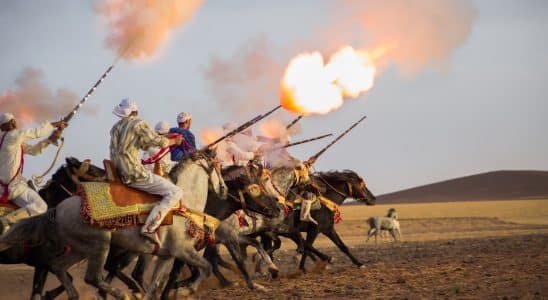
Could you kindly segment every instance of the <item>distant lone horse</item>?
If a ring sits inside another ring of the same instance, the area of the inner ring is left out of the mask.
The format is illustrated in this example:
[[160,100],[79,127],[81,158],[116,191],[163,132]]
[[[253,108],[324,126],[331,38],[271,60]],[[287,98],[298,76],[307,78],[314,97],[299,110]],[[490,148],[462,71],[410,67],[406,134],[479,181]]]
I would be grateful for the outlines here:
[[366,242],[369,241],[370,238],[374,233],[375,237],[375,242],[377,245],[377,238],[381,231],[385,230],[389,232],[394,239],[394,241],[399,241],[396,237],[396,231],[401,241],[401,234],[399,221],[397,220],[398,216],[396,211],[394,208],[390,208],[386,216],[384,217],[370,217],[367,221],[370,227],[367,234],[368,236]]

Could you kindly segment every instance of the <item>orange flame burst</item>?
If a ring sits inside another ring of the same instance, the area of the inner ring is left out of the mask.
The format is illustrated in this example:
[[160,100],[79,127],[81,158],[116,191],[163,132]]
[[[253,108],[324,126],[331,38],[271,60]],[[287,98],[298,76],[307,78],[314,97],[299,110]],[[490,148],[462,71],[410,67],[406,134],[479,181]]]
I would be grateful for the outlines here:
[[319,52],[300,54],[290,61],[281,82],[281,105],[288,110],[306,115],[317,114],[326,114],[342,106],[344,98],[356,98],[362,93],[372,88],[376,72],[376,68],[368,52],[364,50],[354,50],[350,45],[342,48],[331,56],[327,64],[324,64],[323,58]]
[[213,128],[208,128],[201,130],[200,135],[200,139],[202,143],[202,144],[207,145],[213,142],[222,136],[223,136],[223,132],[222,128],[216,127],[211,127]]

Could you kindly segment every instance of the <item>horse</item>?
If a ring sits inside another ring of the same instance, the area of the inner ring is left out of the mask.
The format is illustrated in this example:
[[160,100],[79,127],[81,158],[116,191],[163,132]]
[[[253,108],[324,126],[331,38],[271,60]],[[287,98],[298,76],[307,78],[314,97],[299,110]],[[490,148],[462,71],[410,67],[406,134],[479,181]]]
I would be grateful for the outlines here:
[[[209,263],[198,254],[194,247],[199,238],[197,234],[194,238],[188,234],[189,228],[185,217],[173,216],[173,226],[161,226],[158,232],[162,243],[159,247],[139,234],[139,228],[131,228],[113,231],[102,229],[84,223],[80,212],[82,199],[78,196],[72,196],[59,204],[56,209],[54,223],[48,220],[52,214],[45,214],[27,219],[18,226],[16,226],[0,239],[0,250],[7,245],[19,242],[27,236],[33,236],[38,243],[50,236],[57,236],[63,244],[71,246],[71,251],[62,256],[48,262],[49,269],[55,274],[65,287],[70,299],[78,299],[78,294],[66,272],[69,267],[87,258],[88,264],[85,280],[88,284],[97,287],[100,291],[104,291],[118,299],[122,299],[127,296],[121,290],[112,287],[103,280],[102,272],[111,244],[115,246],[139,253],[154,253],[159,255],[155,278],[158,279],[162,274],[171,257],[177,257],[200,269],[200,280],[194,285],[188,287],[191,292],[195,291],[200,281],[207,277],[211,269]],[[205,203],[209,183],[212,177],[217,177],[214,189],[217,194],[222,194],[224,182],[211,166],[210,160],[203,157],[196,158],[192,157],[181,162],[172,172],[171,176],[177,178],[178,185],[186,191],[199,187],[206,194],[200,195],[202,203]],[[200,204],[200,199],[191,199],[184,197],[191,203]],[[187,170],[193,170],[192,174],[188,174]],[[180,180],[184,175],[187,180]]]
[[[284,223],[279,225],[274,231],[275,235],[279,235],[291,238],[301,248],[302,238],[299,232],[306,232],[307,236],[301,250],[303,254],[299,265],[299,269],[305,272],[305,264],[307,256],[317,255],[323,261],[331,262],[332,258],[324,254],[312,246],[319,233],[321,233],[328,237],[340,250],[347,255],[356,266],[363,267],[363,263],[351,254],[348,248],[344,243],[334,228],[336,215],[335,212],[322,203],[320,210],[312,210],[311,214],[314,219],[318,221],[318,225],[308,222],[301,222],[299,214],[295,211],[291,211]],[[341,172],[336,171],[330,172],[319,172],[311,174],[312,185],[316,186],[318,191],[322,191],[321,195],[329,200],[337,206],[341,205],[346,198],[353,198],[368,205],[374,205],[376,200],[375,196],[369,191],[364,180],[356,173],[350,170],[346,170]],[[280,248],[281,241],[275,237],[273,247],[268,251],[271,253]],[[262,236],[266,239],[265,246],[270,247],[269,236]]]
[[401,233],[399,221],[397,220],[398,216],[396,211],[394,208],[390,208],[386,216],[382,217],[377,216],[375,217],[370,217],[367,222],[371,228],[368,230],[366,242],[368,242],[370,238],[374,233],[375,237],[375,243],[377,246],[377,237],[381,231],[385,230],[388,231],[393,238],[395,242],[397,242],[396,233],[397,233],[401,241]]
[[[40,195],[45,201],[50,209],[55,207],[64,199],[74,194],[77,190],[77,185],[78,181],[95,180],[104,176],[103,170],[89,163],[82,163],[77,159],[72,157],[68,157],[65,164],[58,168],[44,187],[38,191]],[[31,299],[40,299],[48,273],[48,267],[46,262],[53,256],[61,255],[65,250],[59,247],[50,241],[50,243],[35,246],[25,242],[16,244],[0,252],[0,264],[18,264],[23,263],[35,268],[34,272]],[[59,293],[59,289],[46,292],[46,299],[52,299]]]
[[[253,289],[255,288],[264,289],[258,285],[252,282],[244,264],[245,256],[245,251],[239,250],[242,247],[251,245],[256,248],[258,253],[268,266],[273,278],[277,275],[278,269],[258,241],[241,233],[238,219],[232,210],[230,214],[226,214],[226,209],[216,204],[214,197],[208,197],[208,201],[206,205],[205,212],[214,216],[218,216],[221,221],[219,228],[223,229],[222,242],[213,247],[207,247],[204,256],[212,263],[213,272],[223,287],[231,285],[231,282],[226,279],[218,269],[219,264],[226,267],[229,264],[221,260],[218,254],[218,245],[222,244],[226,246],[237,265],[247,284],[248,288]],[[223,175],[228,173],[230,176],[224,176],[225,181],[229,187],[229,196],[236,199],[235,193],[238,186],[242,184],[242,180],[251,180],[266,194],[277,198],[278,195],[270,182],[270,176],[263,173],[263,169],[260,165],[252,164],[248,166],[233,166],[223,170]],[[193,270],[192,275],[187,279],[177,282],[176,280],[183,265],[181,262],[176,261],[171,273],[167,286],[162,298],[166,300],[169,289],[183,285],[196,279],[197,273]],[[277,222],[281,222],[284,218],[282,214],[278,214],[275,216],[262,214],[248,210],[243,207],[247,214],[256,216],[259,224],[255,223],[254,230],[266,227],[264,220],[279,220]],[[277,207],[281,212],[284,207],[278,204]]]

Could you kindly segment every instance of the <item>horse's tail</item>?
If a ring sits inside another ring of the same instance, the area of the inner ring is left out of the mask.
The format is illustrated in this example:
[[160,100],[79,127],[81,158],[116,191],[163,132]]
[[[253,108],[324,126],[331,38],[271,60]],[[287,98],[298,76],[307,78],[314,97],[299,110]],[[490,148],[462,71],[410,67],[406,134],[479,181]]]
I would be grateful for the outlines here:
[[21,220],[12,225],[8,231],[0,237],[0,245],[8,245],[10,246],[17,245],[24,242],[31,246],[37,246],[43,244],[47,241],[49,235],[51,235],[51,231],[54,224],[55,216],[55,209],[53,208],[42,214]]

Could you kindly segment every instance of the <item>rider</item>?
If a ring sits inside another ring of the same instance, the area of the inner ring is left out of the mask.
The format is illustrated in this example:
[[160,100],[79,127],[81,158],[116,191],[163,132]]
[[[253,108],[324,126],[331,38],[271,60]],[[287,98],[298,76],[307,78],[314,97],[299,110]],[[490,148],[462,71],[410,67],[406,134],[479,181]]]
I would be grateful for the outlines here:
[[[257,154],[251,151],[245,151],[240,145],[235,143],[234,137],[230,137],[221,142],[218,146],[216,151],[217,153],[217,157],[221,163],[222,167],[226,167],[234,165],[242,166],[247,164],[251,160],[257,157]],[[223,125],[223,129],[226,134],[233,130],[238,126],[233,122],[229,122]]]
[[[0,222],[2,227],[1,234],[5,233],[13,223],[21,219],[43,213],[47,210],[47,205],[37,192],[29,187],[22,175],[24,161],[23,154],[29,154],[35,156],[41,153],[52,141],[56,141],[60,136],[61,132],[60,130],[66,128],[67,123],[63,121],[55,122],[44,122],[38,128],[26,129],[18,129],[14,115],[7,113],[0,114],[0,127],[1,131],[0,144],[0,192],[1,190],[0,202],[5,203],[9,200],[15,203],[20,208],[0,218]],[[45,136],[55,128],[61,129],[58,131],[53,131],[49,138],[41,141],[35,145],[26,144],[27,141]]]
[[187,154],[195,151],[196,147],[194,134],[190,130],[192,120],[192,116],[186,112],[182,112],[177,115],[177,119],[178,127],[171,128],[168,133],[177,133],[183,136],[183,140],[171,153],[171,161],[179,161]]
[[137,104],[133,101],[128,99],[123,99],[119,105],[114,108],[113,114],[121,118],[112,128],[110,132],[111,137],[110,148],[110,157],[116,168],[123,183],[130,187],[150,193],[162,196],[162,200],[153,208],[146,220],[145,224],[141,229],[141,234],[159,245],[160,241],[157,233],[157,229],[168,212],[179,204],[183,195],[183,190],[168,180],[158,175],[153,174],[142,165],[139,156],[139,150],[146,150],[151,147],[158,147],[163,148],[173,144],[180,144],[182,139],[179,136],[171,140],[158,134],[151,129],[147,122],[137,118],[138,112]]
[[[151,147],[143,154],[143,161],[142,161],[146,168],[163,177],[167,176],[172,168],[173,164],[167,151],[163,151],[158,147]],[[161,121],[156,124],[154,129],[159,135],[166,136],[168,135],[170,130],[169,125],[166,121]]]

